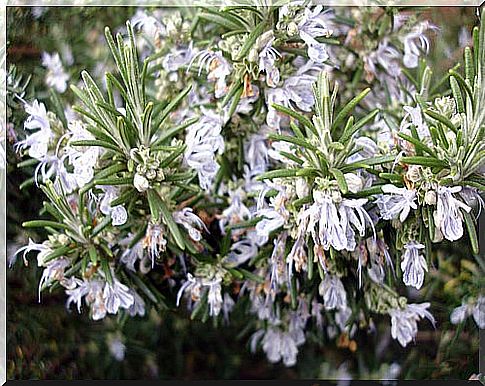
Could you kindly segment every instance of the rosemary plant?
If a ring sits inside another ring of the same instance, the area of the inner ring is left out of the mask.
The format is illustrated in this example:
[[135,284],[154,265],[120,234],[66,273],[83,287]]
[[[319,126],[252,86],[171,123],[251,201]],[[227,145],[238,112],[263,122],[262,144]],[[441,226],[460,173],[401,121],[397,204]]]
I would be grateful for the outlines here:
[[[47,240],[20,248],[26,263],[30,251],[37,251],[37,264],[44,269],[38,290],[64,288],[69,308],[73,302],[81,313],[85,307],[95,321],[109,314],[144,316],[149,308],[173,309],[184,303],[193,319],[227,321],[236,304],[246,312],[252,351],[260,345],[270,361],[295,365],[299,348],[313,330],[327,342],[343,336],[355,348],[357,336],[386,320],[392,337],[405,347],[416,338],[419,320],[427,319],[435,326],[431,302],[414,302],[407,291],[425,289],[437,264],[436,247],[466,238],[481,269],[475,221],[485,184],[484,168],[485,92],[485,24],[472,30],[472,45],[463,50],[463,61],[439,79],[424,59],[437,27],[398,8],[332,9],[295,2],[288,5],[232,6],[148,13],[139,10],[115,38],[106,28],[106,39],[116,70],[107,72],[102,86],[86,70],[81,73],[82,85],[70,85],[77,104],[70,111],[58,85],[66,80],[59,57],[43,55],[53,89],[48,105],[10,89],[28,115],[23,126],[29,133],[15,145],[19,153],[31,156],[17,166],[35,167],[30,183],[36,183],[46,197],[42,218],[24,222],[24,228],[41,227],[48,232]],[[472,315],[481,328],[484,297],[480,290],[480,275],[474,275],[469,292],[450,317],[455,324]]]

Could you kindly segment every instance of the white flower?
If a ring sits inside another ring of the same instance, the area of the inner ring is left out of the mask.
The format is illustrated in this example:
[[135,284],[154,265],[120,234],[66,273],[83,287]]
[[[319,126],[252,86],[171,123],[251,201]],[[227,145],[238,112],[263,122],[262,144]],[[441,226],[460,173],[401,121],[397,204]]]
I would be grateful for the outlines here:
[[473,309],[473,316],[476,323],[480,329],[485,329],[485,296],[479,296],[476,303],[474,308]]
[[140,260],[139,268],[142,273],[147,273],[151,268],[151,262],[147,265],[145,261],[150,261],[144,254],[144,249],[143,245],[141,241],[136,242],[130,249],[129,245],[133,242],[134,234],[129,233],[127,237],[119,241],[120,246],[126,247],[121,256],[120,261],[121,263],[125,264],[128,269],[134,272],[136,271],[134,266],[136,261]]
[[125,356],[126,347],[119,336],[111,337],[111,335],[108,339],[108,347],[111,354],[115,359],[116,360],[120,362],[124,360]]
[[287,256],[286,260],[288,267],[288,274],[291,279],[293,272],[293,264],[295,264],[295,271],[300,272],[302,268],[306,269],[307,255],[305,249],[306,244],[304,234],[300,234],[294,243],[291,250]]
[[404,188],[395,187],[394,185],[389,184],[383,186],[382,189],[386,195],[379,195],[376,203],[384,220],[390,220],[398,218],[403,223],[408,216],[411,209],[417,209],[417,204],[415,203],[416,197],[416,191]]
[[326,274],[323,279],[319,286],[319,293],[324,299],[324,305],[327,310],[340,309],[347,308],[347,297],[346,292],[340,278],[334,275]]
[[322,63],[328,59],[328,54],[324,43],[319,43],[316,39],[318,37],[328,37],[333,33],[326,25],[327,21],[325,15],[329,12],[323,11],[323,6],[319,5],[312,10],[305,8],[303,17],[298,24],[299,36],[308,46],[308,54],[310,59],[318,63]]
[[18,149],[22,149],[29,148],[29,155],[33,158],[40,160],[43,160],[47,155],[49,148],[49,144],[54,135],[50,127],[49,119],[44,104],[34,100],[32,104],[24,103],[25,112],[29,115],[24,124],[24,128],[30,130],[40,129],[31,134],[24,140],[17,142],[15,146]]
[[235,303],[231,296],[227,293],[225,293],[223,299],[222,310],[225,322],[228,323],[229,321],[229,313],[231,312],[235,305]]
[[178,70],[182,67],[190,64],[191,61],[194,54],[192,44],[191,42],[188,47],[180,48],[173,47],[170,52],[166,54],[163,60],[162,65],[165,71],[170,72],[174,72]]
[[420,250],[425,248],[425,246],[421,244],[414,241],[410,241],[404,245],[405,251],[401,265],[401,269],[403,272],[403,280],[404,284],[408,286],[412,286],[419,290],[421,288],[424,281],[425,274],[428,270],[426,259],[420,254]]
[[122,205],[118,205],[114,207],[111,206],[111,202],[118,198],[119,194],[118,189],[113,186],[100,186],[104,193],[100,202],[100,210],[103,214],[107,215],[111,215],[112,221],[112,225],[117,226],[125,224],[127,220],[128,215],[126,209]]
[[472,211],[470,207],[454,197],[452,193],[457,193],[463,190],[461,186],[448,187],[440,186],[437,191],[438,198],[437,199],[437,208],[434,214],[434,218],[436,225],[440,230],[444,237],[450,241],[455,241],[459,239],[463,236],[463,216],[460,210],[460,208],[468,212]]
[[219,226],[222,234],[226,234],[225,227],[233,225],[252,219],[252,215],[250,211],[243,202],[244,192],[241,188],[237,190],[229,193],[230,199],[230,205],[224,210],[219,218]]
[[109,284],[107,281],[104,287],[103,293],[103,297],[105,301],[105,307],[107,312],[113,314],[117,314],[120,308],[128,309],[132,306],[134,302],[134,298],[127,286],[123,284],[113,275],[113,283]]
[[258,250],[256,244],[252,240],[248,239],[244,239],[234,243],[231,247],[231,249],[227,257],[223,259],[224,264],[228,266],[235,267],[245,263],[256,255]]
[[245,161],[248,165],[251,176],[257,175],[267,169],[268,159],[268,149],[266,143],[266,136],[261,134],[256,133],[251,135],[249,139],[245,144],[245,154]]
[[86,304],[90,307],[92,320],[98,320],[103,319],[106,315],[106,309],[105,300],[103,296],[103,289],[106,281],[95,278],[80,280],[81,279],[74,278],[66,291],[68,298],[66,303],[66,307],[69,308],[71,303],[76,303],[78,312],[81,312],[82,300],[85,299]]
[[164,252],[166,248],[167,241],[164,237],[164,231],[162,227],[158,224],[148,224],[145,237],[143,241],[143,247],[148,249],[148,253],[150,258],[152,262],[152,269],[155,263],[155,259],[159,256],[160,252]]
[[69,76],[64,70],[59,54],[55,53],[51,55],[49,53],[43,52],[42,55],[42,65],[47,68],[48,72],[47,72],[45,81],[48,87],[52,87],[60,93],[64,93],[67,88],[67,81],[69,80]]
[[401,57],[400,52],[394,47],[389,44],[388,38],[384,38],[379,44],[376,50],[364,57],[364,67],[368,75],[366,78],[371,81],[373,77],[379,75],[378,65],[389,75],[394,78],[400,75],[401,69],[398,61]]
[[406,35],[402,39],[404,46],[404,53],[403,62],[406,67],[410,68],[414,68],[418,66],[418,59],[423,51],[427,55],[429,48],[429,41],[424,32],[429,29],[436,29],[436,27],[430,24],[426,20],[414,26],[412,30]]
[[40,253],[37,254],[37,262],[39,267],[45,266],[44,258],[52,252],[53,252],[52,248],[45,242],[41,244],[33,242],[29,237],[29,241],[28,245],[21,248],[16,251],[14,255],[15,256],[23,251],[23,258],[25,265],[28,265],[28,262],[26,258],[26,254],[32,251],[36,251]]
[[174,212],[172,215],[175,222],[180,224],[189,232],[189,236],[195,241],[201,241],[201,230],[208,231],[203,221],[195,214],[193,212],[192,208],[183,208],[182,210]]
[[40,301],[40,293],[44,286],[48,286],[51,284],[52,280],[56,280],[60,282],[64,279],[64,272],[66,268],[70,265],[70,261],[63,257],[56,259],[49,262],[45,265],[45,269],[43,271],[38,290],[39,294],[39,303]]
[[145,303],[142,297],[132,289],[130,289],[130,292],[134,299],[133,303],[128,309],[129,314],[133,317],[137,315],[141,316],[142,318],[145,314]]
[[470,302],[467,303],[463,302],[461,306],[455,308],[452,312],[450,316],[450,320],[452,324],[457,324],[461,323],[468,317],[472,315],[477,325],[481,329],[485,329],[485,296],[479,296],[474,303]]
[[74,168],[73,172],[79,187],[81,188],[91,181],[94,176],[94,170],[100,151],[99,147],[93,146],[85,147],[73,146],[69,145],[73,142],[85,140],[92,140],[96,138],[89,132],[81,121],[70,121],[68,126],[70,137],[68,144],[65,149],[66,155],[70,163]]
[[356,199],[358,200],[345,199],[340,203],[339,207],[333,202],[332,198],[328,193],[324,193],[320,191],[313,191],[314,202],[308,209],[301,211],[297,218],[298,223],[308,220],[308,229],[311,233],[314,240],[315,244],[320,245],[327,251],[331,246],[339,251],[344,250],[353,251],[356,246],[354,227],[357,230],[360,236],[364,236],[366,223],[367,221],[373,227],[372,221],[363,206],[368,201],[365,199]]
[[367,203],[367,199],[343,199],[339,207],[339,211],[341,226],[347,238],[347,245],[345,249],[350,250],[354,250],[356,246],[354,227],[362,238],[365,235],[366,223],[367,221],[372,227],[374,229],[372,221],[370,217],[363,207]]
[[325,44],[319,42],[310,35],[304,31],[300,31],[300,36],[303,41],[307,44],[308,48],[308,55],[310,59],[318,63],[322,63],[326,61],[329,57],[326,49]]
[[155,17],[148,15],[145,11],[138,9],[134,16],[131,19],[131,23],[134,27],[139,29],[143,31],[147,35],[152,38],[155,38],[159,34],[164,35],[166,31],[164,25],[159,22]]
[[290,333],[282,330],[277,326],[272,326],[265,330],[258,330],[251,338],[251,345],[253,352],[255,350],[257,342],[263,335],[262,342],[261,340],[263,350],[266,354],[268,359],[271,363],[276,363],[282,360],[285,366],[292,366],[296,364],[296,362],[298,351],[298,345]]
[[259,53],[259,72],[266,72],[266,82],[269,87],[276,87],[280,80],[280,73],[278,69],[275,65],[275,62],[281,55],[272,45],[275,39],[272,29],[261,36],[258,40],[267,40],[264,46]]
[[180,303],[180,301],[185,291],[190,291],[191,295],[194,300],[199,298],[200,291],[201,285],[202,287],[201,281],[200,279],[195,277],[191,274],[187,272],[187,279],[182,285],[179,290],[177,294],[176,305],[178,307]]
[[187,146],[184,157],[184,163],[197,171],[201,188],[205,190],[209,190],[213,180],[219,169],[219,165],[216,160],[216,154],[221,154],[224,150],[224,140],[221,134],[223,123],[222,118],[218,115],[207,110],[203,110],[204,116],[199,119],[196,123],[190,126],[187,130],[187,134],[185,140]]
[[275,141],[271,143],[271,147],[268,151],[268,156],[275,160],[282,162],[289,166],[295,165],[296,163],[288,158],[281,154],[281,152],[285,152],[294,155],[294,148],[292,148],[291,144],[287,142],[279,141]]
[[426,122],[424,121],[421,109],[419,105],[415,107],[407,106],[402,107],[406,112],[401,123],[400,128],[400,132],[406,131],[406,134],[411,135],[409,128],[414,125],[418,134],[421,139],[430,137],[428,126]]
[[208,295],[209,315],[211,316],[215,316],[219,315],[222,306],[223,300],[221,290],[221,279],[215,279],[207,283],[203,283],[209,287],[208,291]]
[[224,58],[221,51],[214,52],[207,50],[203,50],[194,55],[189,66],[198,58],[199,72],[199,76],[204,66],[208,74],[207,79],[215,82],[215,97],[220,98],[225,95],[227,90],[226,77],[231,74],[232,68],[231,64]]
[[315,202],[307,209],[302,211],[298,216],[298,222],[308,221],[308,228],[311,233],[314,240],[315,244],[323,246],[327,251],[331,246],[340,251],[347,247],[347,238],[339,218],[337,207],[333,202],[331,197],[318,191],[313,192]]
[[313,62],[309,61],[302,65],[295,61],[294,64],[298,64],[299,69],[296,74],[286,79],[282,87],[272,88],[265,90],[266,105],[268,106],[268,112],[266,118],[266,122],[269,127],[273,129],[280,130],[282,122],[287,122],[289,119],[274,109],[273,104],[278,104],[289,108],[293,103],[301,110],[310,112],[314,104],[314,99],[312,91],[312,85],[316,80],[316,76],[312,75],[311,72],[321,68],[315,66]]
[[400,344],[404,347],[415,338],[418,331],[417,322],[421,319],[426,317],[434,326],[435,321],[431,313],[427,309],[430,305],[430,303],[423,303],[419,304],[409,304],[403,309],[394,309],[389,312],[391,319],[391,335],[393,339],[397,339]]
[[256,224],[256,229],[257,235],[268,241],[270,232],[274,231],[284,225],[285,219],[279,212],[272,208],[263,209],[258,211],[256,215],[264,217]]
[[335,321],[337,325],[340,329],[342,331],[346,331],[350,328],[346,325],[349,320],[352,314],[352,310],[351,308],[346,306],[347,307],[339,308],[338,310],[335,314]]
[[296,193],[298,197],[299,198],[303,198],[308,196],[310,192],[310,189],[308,184],[305,178],[301,177],[297,178],[296,177],[295,186]]

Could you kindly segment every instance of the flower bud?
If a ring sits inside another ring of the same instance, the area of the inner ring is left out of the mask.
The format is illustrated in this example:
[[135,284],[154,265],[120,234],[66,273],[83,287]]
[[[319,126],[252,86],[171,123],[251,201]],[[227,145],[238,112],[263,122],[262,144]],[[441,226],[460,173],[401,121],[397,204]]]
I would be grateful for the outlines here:
[[436,192],[432,190],[430,190],[426,192],[424,198],[424,202],[428,205],[435,205],[437,201]]
[[406,173],[406,178],[410,181],[414,183],[418,182],[421,178],[422,175],[421,166],[417,165],[410,165],[408,170]]
[[149,181],[143,176],[139,174],[135,174],[134,178],[133,183],[136,189],[140,192],[146,191],[149,187]]
[[301,177],[296,180],[296,191],[298,198],[302,198],[308,196],[309,192],[309,188],[307,183],[305,179]]
[[349,191],[353,193],[357,193],[358,192],[362,189],[363,185],[362,179],[355,174],[353,173],[346,173],[344,175]]
[[298,34],[298,27],[296,23],[294,22],[290,22],[287,27],[287,33],[290,37],[294,36]]
[[249,63],[250,62],[256,63],[258,61],[259,57],[258,50],[256,48],[252,48],[249,53],[248,56]]

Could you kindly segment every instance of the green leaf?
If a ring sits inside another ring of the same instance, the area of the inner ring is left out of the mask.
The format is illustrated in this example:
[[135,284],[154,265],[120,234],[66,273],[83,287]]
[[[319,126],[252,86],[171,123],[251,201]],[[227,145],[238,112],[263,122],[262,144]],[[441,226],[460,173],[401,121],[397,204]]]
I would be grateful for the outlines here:
[[[159,204],[160,208],[159,208],[165,223],[168,227],[177,245],[180,249],[185,250],[185,244],[184,239],[177,224],[175,222],[165,203],[160,199]],[[158,192],[157,195],[159,198]]]
[[130,277],[134,282],[139,289],[154,303],[158,303],[158,299],[145,283],[137,274],[130,271],[128,271]]
[[279,153],[287,158],[300,165],[302,165],[304,162],[304,160],[300,158],[297,157],[297,156],[287,152],[283,151],[279,151]]
[[317,176],[321,174],[319,170],[315,168],[298,168],[300,169],[296,169],[296,176],[299,177],[313,177]]
[[293,274],[290,281],[290,292],[291,308],[294,310],[296,310],[298,306],[298,301],[296,279],[296,275]]
[[449,72],[457,81],[459,84],[466,92],[473,101],[473,92],[471,88],[466,82],[465,80],[459,73],[452,69],[450,69]]
[[126,164],[117,163],[99,171],[94,177],[95,181],[97,179],[101,179],[105,178],[122,171],[126,170]]
[[419,165],[427,167],[433,167],[444,168],[448,166],[446,162],[435,158],[422,156],[412,156],[408,157],[402,157],[400,158],[400,162],[407,164],[412,164]]
[[101,232],[109,225],[111,224],[111,217],[110,215],[106,215],[101,222],[97,224],[93,230],[92,229],[91,237],[95,237]]
[[163,159],[160,163],[160,168],[165,168],[171,165],[173,161],[175,161],[178,157],[182,155],[186,149],[186,145],[182,145],[184,146],[181,146],[170,154],[170,155]]
[[333,128],[337,128],[349,113],[355,108],[358,103],[362,100],[369,94],[371,90],[370,88],[365,88],[360,94],[355,97],[342,108],[342,109],[337,115],[332,125]]
[[239,223],[232,224],[226,227],[229,230],[246,228],[250,228],[255,226],[262,218],[263,217],[259,216],[258,217],[245,221],[237,222]]
[[218,24],[230,30],[237,30],[246,27],[236,18],[232,17],[227,13],[216,13],[202,12],[198,14],[199,18]]
[[192,85],[189,85],[178,94],[163,110],[160,114],[157,120],[153,125],[151,131],[151,136],[153,136],[159,128],[160,126],[168,116],[178,105],[185,97],[190,91],[192,89]]
[[221,102],[222,107],[225,107],[237,92],[241,89],[241,94],[242,92],[243,83],[240,81],[233,82],[233,83],[224,97]]
[[465,47],[464,53],[465,69],[465,77],[468,82],[473,83],[474,78],[475,74],[475,67],[473,55],[471,51],[470,47]]
[[336,180],[340,190],[342,194],[346,194],[348,191],[348,186],[343,173],[339,170],[334,168],[330,168],[329,171],[334,177]]
[[51,261],[59,257],[64,256],[73,250],[73,248],[69,246],[64,246],[54,250],[54,251],[48,254],[44,257],[43,262],[46,263]]
[[342,173],[343,172],[347,172],[359,169],[368,167],[387,163],[394,162],[396,158],[394,155],[389,155],[385,156],[381,156],[373,157],[348,164],[347,164],[341,168]]
[[401,132],[397,134],[399,135],[398,136],[404,139],[414,145],[416,149],[418,149],[427,153],[434,157],[437,157],[436,153],[426,145],[422,142],[416,139]]
[[105,275],[107,281],[111,286],[113,283],[113,279],[110,267],[109,268],[108,259],[106,258],[101,258],[100,261],[102,270]]
[[293,118],[303,125],[305,127],[309,129],[316,135],[318,135],[318,134],[311,121],[305,116],[301,114],[296,112],[293,110],[281,105],[276,104],[272,104],[272,107],[278,111],[283,113]]
[[450,88],[451,86],[453,96],[456,102],[458,112],[460,113],[464,113],[465,111],[464,103],[460,88],[457,81],[455,77],[451,76],[450,77]]
[[116,177],[114,178],[97,179],[93,181],[93,185],[132,185],[133,183],[133,177],[129,177],[121,178]]
[[430,110],[424,110],[424,113],[427,115],[443,124],[449,128],[455,133],[457,133],[457,129],[451,121],[446,117],[434,111]]
[[97,264],[98,258],[97,252],[94,246],[95,245],[90,245],[88,249],[88,253],[90,261],[94,264]]
[[479,255],[479,246],[478,239],[475,226],[474,221],[470,212],[462,211],[469,236],[471,244],[473,254],[475,255]]
[[[349,120],[348,122],[341,137],[340,136],[339,142],[346,144],[355,133],[360,129],[366,125],[373,120],[374,120],[375,116],[379,113],[379,109],[375,109],[364,117],[358,121],[349,129],[347,129],[347,125],[349,124]],[[349,117],[352,118],[352,123],[353,121],[353,117]]]
[[65,128],[67,129],[68,124],[67,123],[67,119],[66,119],[63,106],[58,94],[53,90],[55,89],[50,89],[51,100],[54,107],[54,111],[56,115],[60,120]]
[[296,175],[297,170],[295,169],[282,169],[280,170],[275,170],[263,173],[256,177],[256,180],[261,181],[265,179],[281,178],[290,177],[295,177]]
[[65,224],[53,221],[43,220],[33,220],[31,221],[23,222],[21,227],[28,228],[36,228],[51,227],[57,229],[69,229],[69,227]]
[[375,186],[370,188],[364,189],[354,194],[353,195],[353,196],[360,197],[366,197],[373,196],[378,194],[382,194],[382,187],[380,186]]
[[309,196],[304,197],[294,200],[293,203],[294,208],[297,209],[305,204],[308,204],[313,202],[313,198],[310,194]]
[[179,125],[170,128],[162,132],[158,138],[151,144],[154,146],[156,146],[171,138],[188,127],[192,125],[197,122],[200,118],[192,118],[190,119],[189,119],[185,122]]
[[244,277],[255,282],[263,284],[265,282],[264,278],[260,277],[245,269],[241,268],[237,269],[242,273]]
[[70,143],[73,146],[91,146],[102,147],[106,149],[108,149],[120,154],[124,155],[124,154],[120,149],[120,148],[113,144],[105,141],[99,140],[82,140],[78,141],[74,141]]
[[258,37],[261,35],[266,24],[265,22],[261,22],[253,29],[247,37],[244,43],[240,49],[238,55],[236,58],[237,62],[238,61],[242,60],[248,53],[254,45]]
[[317,149],[316,147],[307,141],[303,139],[286,135],[272,133],[268,135],[268,138],[273,140],[280,141],[288,142],[299,146],[303,147],[312,151],[316,151]]
[[230,105],[227,116],[230,117],[232,117],[236,110],[240,100],[241,96],[243,92],[243,87],[241,87],[237,89],[236,93],[235,93]]

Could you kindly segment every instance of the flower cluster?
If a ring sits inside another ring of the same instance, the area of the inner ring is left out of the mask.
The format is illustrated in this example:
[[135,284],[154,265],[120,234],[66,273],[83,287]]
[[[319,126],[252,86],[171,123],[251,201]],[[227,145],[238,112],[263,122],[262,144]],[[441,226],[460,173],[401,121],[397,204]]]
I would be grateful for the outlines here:
[[[49,101],[24,101],[26,137],[16,143],[16,150],[36,164],[34,180],[48,198],[43,208],[53,219],[28,221],[24,227],[46,227],[49,239],[20,248],[26,262],[30,251],[37,251],[37,264],[44,269],[39,289],[63,287],[68,305],[87,310],[95,321],[111,314],[145,315],[149,306],[163,309],[185,305],[193,318],[229,321],[235,307],[243,307],[256,328],[250,340],[251,351],[261,347],[269,361],[295,365],[298,351],[312,328],[328,341],[343,336],[353,340],[364,329],[371,330],[380,315],[387,318],[392,338],[404,347],[417,338],[418,322],[426,318],[434,325],[431,303],[414,303],[398,293],[422,289],[428,283],[435,245],[468,237],[473,254],[479,254],[474,214],[485,186],[484,164],[485,82],[484,28],[474,30],[475,46],[464,49],[465,74],[453,70],[437,87],[424,57],[431,46],[429,38],[438,29],[432,24],[386,8],[328,9],[296,2],[281,7],[257,6],[197,9],[196,16],[182,11],[138,12],[115,39],[107,29],[106,37],[117,71],[107,73],[102,87],[86,72],[82,72],[83,86],[70,85],[78,104],[49,110]],[[43,63],[48,69],[46,83],[63,94],[68,78],[57,55],[43,55]],[[451,321],[457,323],[472,315],[483,328],[483,295],[478,295],[452,312]],[[118,338],[110,346],[116,357],[123,358],[125,345]]]

